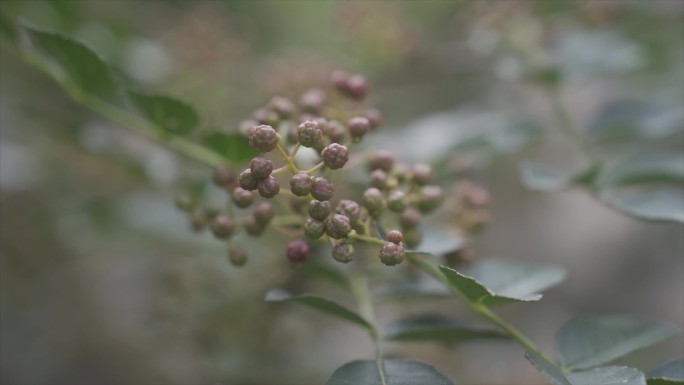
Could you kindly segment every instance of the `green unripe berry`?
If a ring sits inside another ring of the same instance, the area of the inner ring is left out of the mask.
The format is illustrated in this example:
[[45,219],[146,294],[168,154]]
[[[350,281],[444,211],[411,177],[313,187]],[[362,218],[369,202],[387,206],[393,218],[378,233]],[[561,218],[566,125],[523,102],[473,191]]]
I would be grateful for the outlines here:
[[258,191],[261,196],[265,198],[272,198],[276,196],[280,191],[280,184],[278,180],[272,176],[268,176],[268,177],[258,182]]
[[426,186],[420,193],[416,204],[419,210],[425,213],[430,212],[434,210],[442,203],[444,196],[443,191],[440,187],[436,186]]
[[370,128],[370,124],[367,118],[358,116],[352,118],[347,122],[347,126],[350,134],[354,142],[360,142],[363,138]]
[[314,200],[309,203],[308,212],[309,216],[314,219],[321,221],[323,221],[330,215],[332,211],[332,207],[330,201],[322,201]]
[[387,151],[381,150],[371,155],[368,159],[368,165],[370,170],[374,170],[378,169],[382,170],[386,172],[390,172],[394,165],[395,160],[393,154]]
[[423,236],[421,231],[417,228],[412,228],[414,229],[409,229],[404,232],[404,242],[407,247],[414,249],[421,243]]
[[263,157],[256,157],[251,160],[250,164],[250,168],[252,176],[258,180],[261,180],[269,176],[273,170],[273,164],[271,160],[267,158]]
[[370,179],[370,186],[383,190],[387,188],[388,178],[388,174],[384,171],[380,169],[377,169],[371,172]]
[[387,240],[392,243],[399,244],[403,242],[403,233],[398,230],[392,230],[387,233]]
[[326,101],[326,96],[325,92],[319,89],[308,89],[300,98],[299,104],[303,111],[314,113],[318,112],[322,108]]
[[325,233],[326,223],[312,218],[307,218],[307,219],[304,225],[304,233],[307,238],[314,239],[318,239]]
[[246,190],[240,187],[236,187],[233,191],[232,195],[232,199],[235,205],[241,208],[245,208],[249,206],[254,202],[255,198],[255,194],[251,191]]
[[343,143],[347,135],[347,129],[340,121],[332,120],[327,123],[327,127],[326,134],[332,143]]
[[277,113],[280,117],[285,119],[291,117],[295,111],[295,107],[291,100],[280,96],[276,96],[269,101],[269,106],[271,110]]
[[310,253],[310,249],[309,245],[305,240],[301,239],[297,239],[289,242],[286,251],[286,255],[289,261],[293,263],[300,263],[304,262],[309,259]]
[[275,215],[275,210],[272,204],[268,202],[261,202],[254,208],[253,213],[255,219],[257,223],[263,226],[268,225]]
[[334,192],[334,186],[330,180],[326,178],[322,177],[317,177],[314,181],[311,192],[311,195],[316,199],[320,201],[327,201],[333,196]]
[[372,108],[367,110],[365,115],[366,117],[369,121],[371,130],[375,129],[381,125],[383,121],[383,116],[380,110],[379,110],[375,108]]
[[334,239],[341,239],[346,237],[352,229],[349,218],[344,215],[338,214],[333,214],[328,220],[326,224],[326,234],[330,237]]
[[308,147],[314,147],[323,137],[323,133],[320,124],[316,121],[309,120],[302,123],[298,126],[298,139],[301,146]]
[[255,217],[253,213],[244,218],[242,223],[244,228],[248,234],[254,236],[258,236],[263,233],[265,229],[265,225],[260,224]]
[[349,153],[347,147],[336,143],[332,143],[323,149],[321,154],[325,165],[332,170],[339,169],[343,167],[347,162],[349,158]]
[[408,207],[406,194],[402,191],[397,190],[390,193],[387,202],[387,206],[391,211],[399,213],[404,211]]
[[214,183],[217,187],[223,187],[221,188],[229,187],[235,183],[235,174],[231,166],[223,166],[217,167],[214,171],[212,178]]
[[403,262],[405,253],[403,245],[390,242],[386,242],[382,247],[379,254],[380,261],[384,264],[388,266],[393,266],[399,264]]
[[238,178],[240,187],[245,190],[252,191],[257,189],[259,181],[252,174],[251,169],[247,169],[240,173]]
[[245,265],[248,259],[248,255],[247,251],[242,248],[232,245],[228,248],[228,257],[231,264],[237,267]]
[[417,164],[413,166],[411,171],[411,175],[413,183],[422,186],[426,185],[432,181],[434,177],[433,171],[431,166],[426,164]]
[[362,198],[362,204],[367,210],[370,216],[374,218],[378,217],[382,212],[385,206],[385,201],[384,197],[382,193],[379,189],[373,187],[364,191]]
[[422,216],[420,212],[414,208],[409,207],[400,215],[399,220],[400,224],[403,229],[412,229],[418,226],[421,220],[422,220]]
[[311,191],[313,184],[314,178],[310,175],[306,173],[302,172],[296,174],[291,177],[290,182],[290,187],[293,194],[297,196],[304,196],[308,195]]
[[344,215],[349,218],[350,222],[353,223],[359,221],[361,214],[361,209],[360,205],[356,202],[351,200],[341,200],[338,205],[335,211],[336,213]]
[[235,229],[235,225],[233,221],[229,216],[222,214],[216,216],[213,220],[211,224],[211,229],[213,233],[217,238],[222,239],[226,239],[232,235]]
[[335,244],[332,249],[332,255],[335,260],[342,263],[348,263],[354,259],[354,248],[352,244],[346,241],[342,241],[342,242]]
[[276,131],[272,127],[268,125],[261,125],[253,128],[250,132],[249,139],[249,143],[252,148],[257,151],[262,152],[269,152],[275,149],[278,143],[278,139]]

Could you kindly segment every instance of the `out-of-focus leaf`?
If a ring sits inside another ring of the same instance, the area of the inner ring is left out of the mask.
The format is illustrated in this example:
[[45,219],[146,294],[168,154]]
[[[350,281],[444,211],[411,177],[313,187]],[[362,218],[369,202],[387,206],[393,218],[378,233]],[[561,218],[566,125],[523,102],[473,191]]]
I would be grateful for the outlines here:
[[609,190],[605,190],[600,193],[600,197],[602,201],[619,211],[639,219],[655,221],[666,221],[684,223],[684,197],[681,191],[675,188],[661,188],[654,190],[623,192]]
[[560,328],[556,335],[556,347],[559,360],[566,367],[573,369],[585,369],[603,364],[642,348],[646,347],[676,335],[678,331],[673,327],[652,321],[630,317],[611,317],[581,316],[573,319]]
[[[387,385],[454,385],[453,382],[431,365],[417,361],[388,359],[383,361],[384,371],[386,375]],[[358,360],[347,363],[336,370],[325,385],[383,385],[375,360]]]
[[307,262],[301,266],[300,270],[302,270],[305,272],[310,273],[323,278],[335,284],[340,287],[347,289],[349,288],[349,282],[345,276],[338,270],[330,266],[321,263],[313,262]]
[[666,137],[676,132],[684,130],[684,107],[680,105],[656,105],[643,102],[621,100],[607,105],[601,110],[587,132],[590,137],[598,141],[616,139],[642,138],[653,139]]
[[527,265],[500,260],[486,260],[476,265],[471,271],[470,274],[481,283],[491,290],[499,295],[514,298],[524,298],[542,291],[558,284],[563,281],[566,275],[565,270],[555,267]]
[[387,286],[381,287],[374,291],[374,297],[379,300],[405,299],[412,298],[449,298],[452,294],[442,285],[438,285],[433,279],[427,280],[420,279],[412,282],[403,282]]
[[661,152],[661,153],[638,154],[611,166],[604,167],[597,181],[598,188],[604,188],[608,186],[619,186],[657,182],[679,182],[684,181],[684,154],[676,153]]
[[526,359],[537,369],[538,369],[551,384],[556,385],[572,385],[563,373],[556,367],[551,365],[544,360],[537,354],[529,351],[525,353]]
[[666,362],[653,369],[647,373],[647,381],[648,385],[667,385],[684,384],[684,357]]
[[541,164],[534,163],[529,161],[523,161],[519,167],[519,172],[522,183],[527,188],[532,190],[548,192],[558,191],[570,187],[575,183],[581,180],[589,171],[586,170],[572,173],[562,172]]
[[356,313],[326,298],[313,295],[304,295],[294,296],[281,289],[272,289],[266,295],[266,301],[275,302],[296,302],[304,304],[318,310],[361,326],[368,329],[372,329],[372,327],[366,320]]
[[202,137],[201,142],[204,146],[210,149],[228,159],[236,163],[246,161],[256,156],[257,154],[249,145],[248,141],[244,136],[237,134],[228,134],[220,132],[211,132]]
[[419,119],[402,128],[379,132],[368,139],[368,144],[373,147],[383,148],[394,152],[409,160],[436,163],[450,155],[457,149],[483,147],[494,152],[505,153],[514,152],[537,137],[542,131],[531,123],[521,122],[514,117],[504,113],[485,111],[464,110],[436,113]]
[[28,33],[34,46],[47,53],[60,69],[60,76],[82,91],[99,96],[108,97],[114,96],[117,92],[118,88],[105,62],[94,52],[84,44],[76,40],[57,33],[44,31],[30,27],[24,26]]
[[439,227],[430,225],[426,225],[421,228],[423,234],[423,238],[419,246],[417,247],[419,252],[440,256],[459,250],[464,246],[464,239],[453,233],[446,231]]
[[198,114],[194,107],[183,101],[164,95],[151,94],[135,91],[129,91],[128,95],[131,102],[145,117],[169,133],[179,135],[186,134],[194,129],[198,124],[200,119]]
[[5,35],[12,44],[16,43],[17,37],[17,31],[16,26],[12,20],[4,12],[0,11],[0,34]]
[[468,326],[441,315],[419,315],[400,320],[387,325],[384,335],[384,339],[395,341],[434,341],[444,343],[448,343],[476,339],[504,339],[508,337],[498,331],[479,327]]
[[646,385],[645,375],[637,369],[629,367],[619,366],[609,366],[607,367],[601,367],[586,371],[576,372],[570,372],[567,376],[572,385]]

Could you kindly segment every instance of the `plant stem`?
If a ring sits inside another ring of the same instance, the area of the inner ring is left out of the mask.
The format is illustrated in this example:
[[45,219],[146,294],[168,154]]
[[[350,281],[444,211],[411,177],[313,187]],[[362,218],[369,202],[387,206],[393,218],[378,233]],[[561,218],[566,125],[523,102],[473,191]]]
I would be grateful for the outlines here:
[[293,175],[299,172],[294,162],[290,157],[290,156],[280,143],[278,143],[276,147],[276,150],[279,155],[285,162],[288,169]]
[[309,174],[312,174],[324,167],[324,162],[320,162],[310,169],[306,170],[305,172]]
[[378,329],[373,307],[371,296],[368,287],[367,278],[362,274],[357,274],[351,278],[350,282],[352,291],[358,305],[358,310],[361,315],[371,326],[369,333],[374,345],[376,366],[381,380],[381,385],[387,385],[386,375],[383,361],[382,342]]
[[364,242],[376,244],[383,246],[386,242],[381,239],[372,236],[368,236],[355,233],[357,232],[353,230],[348,234],[347,238],[353,239]]
[[444,284],[451,292],[460,298],[475,312],[495,325],[527,350],[535,353],[549,364],[561,370],[563,369],[552,359],[546,355],[529,339],[521,332],[513,326],[508,323],[486,306],[481,303],[472,302],[467,297],[458,287],[452,284],[439,268],[413,253],[407,253],[407,256],[410,261]]

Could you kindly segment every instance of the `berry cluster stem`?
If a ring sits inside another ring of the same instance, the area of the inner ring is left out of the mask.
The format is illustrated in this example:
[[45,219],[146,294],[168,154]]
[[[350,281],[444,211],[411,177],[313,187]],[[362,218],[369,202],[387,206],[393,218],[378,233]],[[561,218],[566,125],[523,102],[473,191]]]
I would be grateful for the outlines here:
[[357,302],[359,312],[370,325],[369,333],[374,345],[376,367],[378,371],[382,385],[387,385],[387,382],[383,359],[382,340],[377,324],[375,316],[371,297],[366,276],[362,274],[352,276],[350,282],[352,292]]
[[280,156],[286,164],[287,169],[294,175],[298,172],[298,170],[293,160],[287,152],[279,142],[276,147],[276,150]]

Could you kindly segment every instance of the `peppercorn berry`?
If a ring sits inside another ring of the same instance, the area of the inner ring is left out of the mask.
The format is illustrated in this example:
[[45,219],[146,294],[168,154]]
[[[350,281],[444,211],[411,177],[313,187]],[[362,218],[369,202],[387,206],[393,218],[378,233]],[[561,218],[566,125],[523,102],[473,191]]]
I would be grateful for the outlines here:
[[370,216],[375,218],[380,215],[385,206],[385,202],[384,197],[381,191],[376,188],[372,187],[364,191],[362,198],[362,204],[367,210]]
[[292,176],[290,180],[290,187],[293,194],[297,196],[304,196],[308,195],[311,191],[313,183],[313,177],[303,171]]
[[388,266],[393,266],[399,264],[403,262],[405,253],[403,245],[390,242],[386,242],[382,247],[379,254],[379,257],[382,263]]
[[259,181],[252,174],[251,169],[247,169],[240,173],[238,178],[240,187],[245,190],[252,191],[257,189]]
[[268,202],[261,202],[254,208],[253,213],[255,219],[258,224],[265,226],[272,220],[275,215],[275,210],[272,204]]
[[297,239],[289,242],[286,249],[286,255],[289,261],[293,263],[300,263],[304,262],[309,259],[310,253],[310,248],[308,244],[305,240],[301,239]]
[[349,156],[347,147],[336,143],[332,143],[323,149],[322,154],[323,161],[326,166],[332,170],[339,169],[343,167],[347,163]]
[[280,189],[280,184],[278,180],[272,176],[268,176],[268,177],[258,182],[258,191],[261,196],[265,198],[273,198],[279,193]]
[[307,238],[314,239],[318,239],[324,234],[326,226],[325,222],[320,221],[312,218],[307,218],[307,219],[304,225],[304,233]]
[[327,201],[333,196],[334,192],[334,186],[330,180],[324,177],[318,177],[314,180],[311,191],[311,195],[316,199],[320,201]]
[[221,187],[229,187],[235,183],[235,174],[232,168],[226,165],[227,166],[222,166],[218,167],[214,170],[213,177],[213,181],[216,186]]
[[415,184],[423,186],[431,182],[434,176],[433,171],[431,166],[426,164],[417,164],[413,166],[411,172],[412,180]]
[[403,242],[403,235],[401,231],[397,230],[392,230],[387,233],[387,240],[392,243],[399,244]]
[[245,208],[249,206],[254,202],[255,198],[255,194],[251,191],[246,190],[240,187],[237,187],[233,190],[232,199],[235,205],[241,208]]
[[407,207],[407,201],[406,194],[402,191],[396,190],[389,194],[387,202],[387,206],[391,211],[396,212],[403,212]]
[[347,216],[340,214],[333,214],[328,220],[326,224],[326,234],[334,239],[341,239],[347,236],[351,230],[351,226],[349,218]]
[[389,173],[392,169],[395,161],[394,156],[390,152],[382,150],[383,151],[378,151],[370,156],[368,160],[368,165],[370,170],[374,170],[379,169]]
[[360,205],[356,202],[351,200],[341,200],[338,205],[335,211],[336,213],[344,215],[348,217],[351,223],[357,222],[360,218],[361,213],[361,209]]
[[250,169],[253,177],[257,179],[257,180],[261,180],[269,176],[273,170],[273,164],[271,160],[267,158],[263,157],[256,157],[251,160],[250,165]]
[[216,216],[213,220],[211,224],[211,229],[213,233],[217,238],[221,239],[225,239],[231,236],[235,229],[235,225],[232,219],[226,215],[221,214]]
[[347,126],[354,142],[359,142],[363,138],[370,128],[370,124],[367,118],[363,117],[357,117],[359,116],[351,118],[347,123]]
[[248,255],[247,251],[242,248],[232,245],[228,248],[228,256],[229,260],[234,266],[239,267],[245,265],[248,259]]
[[271,126],[267,125],[260,125],[253,128],[250,132],[249,139],[249,143],[252,148],[257,151],[262,152],[269,152],[275,149],[278,143],[278,137],[276,132]]
[[318,121],[309,120],[302,123],[298,127],[298,139],[300,144],[305,147],[313,147],[323,138],[323,133]]
[[333,246],[332,253],[333,258],[337,261],[343,263],[347,263],[353,260],[354,256],[354,248],[352,244],[343,240],[342,242],[338,243]]
[[332,207],[330,201],[322,201],[314,200],[309,203],[308,212],[309,216],[314,219],[321,221],[323,221],[330,215],[332,211]]
[[420,212],[414,208],[409,207],[400,215],[399,220],[400,224],[403,229],[410,229],[414,228],[418,226],[422,218],[422,216]]

